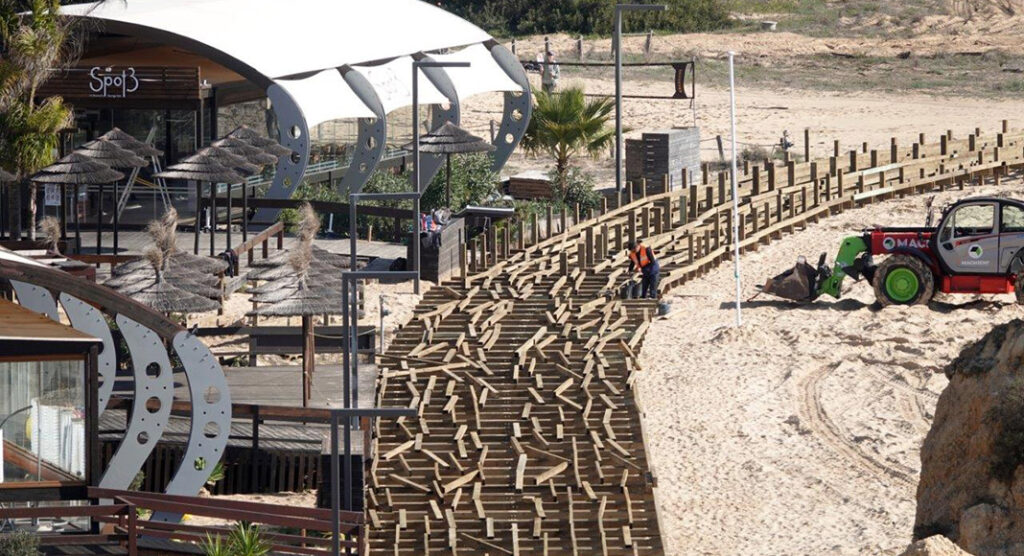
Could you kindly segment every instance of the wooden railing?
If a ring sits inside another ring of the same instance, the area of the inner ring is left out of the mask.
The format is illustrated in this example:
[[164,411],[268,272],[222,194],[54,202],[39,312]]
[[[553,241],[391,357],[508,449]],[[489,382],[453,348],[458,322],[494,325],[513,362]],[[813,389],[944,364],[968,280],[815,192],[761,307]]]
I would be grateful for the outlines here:
[[[43,546],[123,544],[130,556],[138,555],[140,547],[148,552],[189,554],[209,540],[220,536],[225,543],[235,522],[247,522],[263,526],[262,538],[267,541],[274,553],[326,556],[330,554],[332,526],[331,510],[220,499],[93,488],[88,488],[88,501],[113,500],[112,504],[5,509],[0,511],[0,517],[12,519],[47,519],[88,518],[112,526],[112,534],[39,534]],[[363,520],[362,513],[342,512],[340,518],[341,546],[344,554],[353,554],[359,551]],[[210,518],[228,522],[229,526],[202,526],[183,523],[145,520],[138,517],[139,511]]]
[[[811,220],[882,199],[965,185],[989,178],[997,184],[1002,176],[1024,165],[1024,132],[1010,132],[1004,122],[1003,131],[983,136],[979,130],[956,142],[948,132],[936,143],[923,143],[923,136],[906,148],[899,148],[894,138],[884,159],[874,150],[850,151],[847,155],[801,163],[792,161],[749,166],[738,179],[740,225],[737,238],[741,250],[751,249]],[[625,261],[624,244],[641,237],[658,250],[662,268],[662,286],[668,288],[677,285],[726,256],[732,244],[732,200],[728,174],[724,172],[704,183],[649,195],[647,184],[631,184],[625,191],[623,207],[596,211],[592,218],[562,210],[558,217],[549,209],[548,225],[542,228],[536,218],[499,230],[492,229],[467,244],[462,263],[467,285],[493,276],[505,268],[536,265],[543,256],[560,250],[570,266],[600,271]]]

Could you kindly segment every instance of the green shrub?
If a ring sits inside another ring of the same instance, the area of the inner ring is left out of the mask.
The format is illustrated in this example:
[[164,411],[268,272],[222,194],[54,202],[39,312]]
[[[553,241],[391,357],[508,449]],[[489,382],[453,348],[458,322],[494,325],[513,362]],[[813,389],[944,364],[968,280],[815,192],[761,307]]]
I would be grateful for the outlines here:
[[[470,155],[453,155],[451,159],[451,181],[452,211],[457,212],[467,205],[480,205],[497,192],[496,185],[499,176],[491,169],[492,159],[485,154],[472,154]],[[440,170],[425,191],[421,201],[421,210],[426,211],[445,207],[446,169],[443,164]]]
[[582,214],[591,209],[597,209],[601,204],[601,195],[594,189],[595,181],[594,177],[576,167],[568,169],[565,179],[564,197],[560,197],[560,188],[555,185],[558,177],[556,171],[552,171],[549,175],[552,185],[553,198],[556,203],[565,205],[571,211],[578,203]]
[[[610,34],[612,30],[614,3],[607,0],[492,0],[484,3],[479,0],[444,0],[438,3],[442,8],[455,13],[496,34],[504,36],[560,32],[589,35],[594,34]],[[624,19],[623,28],[625,32],[637,32],[649,29],[676,32],[709,31],[728,27],[732,24],[726,4],[718,0],[656,0],[656,3],[669,5],[668,11],[657,13],[635,13]]]
[[[299,200],[332,202],[343,202],[336,189],[332,187],[327,183],[313,185],[304,180],[299,186],[292,197],[292,199]],[[291,231],[298,222],[299,218],[298,211],[294,209],[283,209],[280,214],[279,220],[285,224],[286,230]]]
[[0,555],[5,556],[38,556],[40,553],[38,549],[39,542],[37,536],[26,531],[17,531],[13,533],[0,535]]

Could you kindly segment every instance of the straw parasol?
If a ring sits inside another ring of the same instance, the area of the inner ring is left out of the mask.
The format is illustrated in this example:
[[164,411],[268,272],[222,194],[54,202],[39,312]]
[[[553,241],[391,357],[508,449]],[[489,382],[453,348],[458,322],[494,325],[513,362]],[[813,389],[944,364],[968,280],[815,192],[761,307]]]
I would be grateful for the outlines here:
[[279,158],[241,139],[228,136],[212,143],[211,146],[222,149],[241,158],[254,165],[263,166],[270,164],[275,164]]
[[219,307],[218,303],[211,299],[197,295],[168,283],[164,278],[161,269],[163,255],[159,249],[152,248],[145,253],[156,274],[155,279],[146,287],[131,294],[132,299],[149,306],[162,313],[199,313],[215,310]]
[[281,145],[275,141],[260,134],[247,126],[243,125],[238,127],[228,134],[227,137],[240,139],[276,157],[290,155],[294,152],[290,149]]
[[[77,151],[116,169],[134,169],[148,166],[148,161],[136,155],[133,151],[123,148],[103,139],[98,139],[85,144]],[[114,208],[112,224],[113,228],[113,242],[114,254],[118,253],[119,225],[118,196],[118,184],[114,180],[113,185]],[[100,184],[99,199],[99,206],[103,207],[104,190]],[[97,235],[101,234],[102,218],[98,214],[97,221]]]
[[203,149],[185,158],[173,165],[154,175],[154,177],[219,183],[236,183],[244,180],[244,177],[230,166],[221,162],[220,158],[216,157],[207,149]]
[[[446,158],[446,205],[451,208],[451,154],[461,154],[491,152],[497,150],[494,146],[483,139],[450,122],[445,122],[442,126],[422,136],[419,142],[419,149],[421,153],[434,154],[444,154]],[[402,148],[408,151],[414,151],[414,146],[411,142]]]
[[12,174],[8,172],[1,168],[0,169],[0,182],[14,182],[18,178]]
[[[100,185],[116,181],[123,178],[123,174],[100,161],[76,151],[42,169],[30,178],[33,182],[42,183],[53,183],[70,185],[74,186],[76,205],[74,224],[76,235],[76,251],[81,252],[81,236],[78,206],[78,186],[83,185]],[[102,245],[101,234],[97,234],[97,254],[100,254]]]
[[149,162],[138,156],[132,151],[121,147],[109,141],[102,139],[98,139],[84,144],[77,151],[103,163],[113,168],[121,169],[134,168],[140,168],[148,165]]
[[163,152],[153,147],[147,143],[140,141],[131,135],[116,127],[100,136],[97,140],[103,140],[121,148],[133,152],[136,156],[143,157],[152,157],[161,156]]
[[296,231],[297,245],[290,250],[287,266],[265,268],[260,271],[291,271],[281,273],[277,278],[283,282],[287,282],[289,287],[283,289],[287,294],[272,292],[260,294],[252,299],[257,303],[263,298],[277,300],[259,307],[248,314],[255,316],[278,316],[289,317],[298,316],[302,318],[303,345],[302,353],[303,361],[303,374],[302,395],[303,407],[307,407],[315,368],[314,315],[342,313],[342,300],[337,291],[311,285],[309,281],[311,268],[313,264],[313,240],[320,226],[320,220],[308,203],[303,203],[299,209],[301,218]]

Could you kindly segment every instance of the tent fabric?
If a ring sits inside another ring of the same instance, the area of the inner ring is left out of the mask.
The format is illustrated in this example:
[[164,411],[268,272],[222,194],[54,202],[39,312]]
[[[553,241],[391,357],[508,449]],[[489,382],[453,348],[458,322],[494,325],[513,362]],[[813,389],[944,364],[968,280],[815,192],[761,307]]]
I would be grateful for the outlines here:
[[461,100],[466,99],[474,95],[486,92],[506,92],[521,91],[522,87],[510,78],[494,59],[489,49],[482,44],[476,44],[456,52],[442,55],[432,55],[431,58],[440,62],[470,62],[470,68],[447,68],[446,71],[454,86]]
[[102,21],[111,21],[164,31],[194,40],[220,51],[248,65],[271,79],[368,62],[381,61],[418,52],[460,47],[489,40],[490,36],[478,27],[431,4],[417,0],[288,0],[132,0],[128,2],[105,2],[64,6],[61,13]]
[[[362,73],[373,86],[386,112],[412,105],[412,67],[413,59],[408,56],[403,56],[383,65],[373,66],[358,66],[354,68]],[[419,103],[423,105],[432,104],[442,104],[448,102],[448,98],[434,86],[421,70],[418,82]]]
[[295,80],[277,80],[276,83],[285,89],[302,109],[308,126],[313,127],[321,123],[341,118],[372,118],[377,117],[359,98],[352,90],[336,68],[323,71],[305,79]]
[[[342,77],[339,68],[349,67],[363,74],[375,89],[386,112],[411,105],[412,57],[415,53],[448,50],[454,53],[431,56],[438,61],[470,61],[470,68],[445,68],[461,100],[482,92],[522,90],[495,61],[484,43],[492,38],[473,24],[421,0],[288,0],[133,0],[63,6],[62,13],[99,22],[112,22],[137,27],[141,38],[149,30],[158,30],[198,42],[247,66],[286,91],[300,108],[309,128],[335,119],[376,117]],[[448,103],[448,99],[422,73],[419,80],[419,102],[424,105]]]

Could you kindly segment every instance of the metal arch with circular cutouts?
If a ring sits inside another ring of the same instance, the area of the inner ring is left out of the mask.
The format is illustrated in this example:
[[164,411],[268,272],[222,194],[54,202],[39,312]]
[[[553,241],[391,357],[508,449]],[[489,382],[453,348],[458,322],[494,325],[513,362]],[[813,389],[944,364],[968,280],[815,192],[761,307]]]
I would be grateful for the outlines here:
[[11,280],[12,287],[17,295],[18,303],[24,307],[33,311],[47,316],[51,319],[59,322],[59,318],[55,299],[52,293],[47,289],[37,285],[15,280]]
[[160,337],[156,333],[128,317],[119,314],[115,319],[120,332],[128,346],[133,373],[134,391],[133,405],[125,435],[111,460],[99,484],[103,488],[123,490],[128,488],[163,434],[170,416],[174,393],[173,370],[167,351]]
[[[309,129],[302,111],[288,92],[282,87],[276,84],[268,87],[267,94],[276,117],[280,144],[294,151],[292,155],[283,156],[279,159],[274,176],[273,182],[264,196],[268,199],[287,199],[291,197],[304,176],[308,163],[310,151]],[[270,222],[275,221],[281,209],[260,208],[254,218],[254,222]]]
[[504,107],[502,120],[493,143],[496,149],[492,156],[492,170],[498,172],[503,168],[525,134],[532,114],[532,96],[529,82],[522,65],[510,51],[495,41],[489,41],[487,44],[494,59],[510,78],[522,87],[521,91],[504,93]]
[[[187,447],[181,463],[165,490],[168,495],[193,495],[198,492],[209,478],[217,462],[223,457],[228,441],[231,424],[231,398],[229,388],[220,365],[208,348],[195,336],[184,330],[175,336],[172,346],[182,364],[189,388],[192,411],[192,419]],[[152,521],[179,522],[182,514],[158,512],[151,517]]]
[[[458,126],[461,121],[461,112],[458,94],[450,78],[442,67],[426,67],[421,69],[431,84],[448,99],[448,108],[438,105],[432,105],[431,129],[426,131],[432,131],[438,128],[446,122],[450,122]],[[421,153],[419,177],[420,175],[419,193],[424,191],[441,168],[445,161],[445,156],[438,154],[427,154]],[[414,60],[433,60],[431,57],[421,54],[416,54]]]
[[339,185],[338,192],[343,198],[352,193],[360,193],[372,174],[378,166],[386,149],[387,135],[387,117],[383,106],[376,91],[364,75],[357,70],[349,67],[338,69],[343,78],[353,91],[368,108],[375,114],[376,118],[359,118],[358,123],[358,133],[352,160]]
[[60,303],[68,317],[73,328],[101,340],[103,346],[97,357],[99,378],[97,415],[102,415],[109,401],[116,380],[117,352],[109,324],[103,313],[93,306],[65,293],[61,293],[59,297]]

